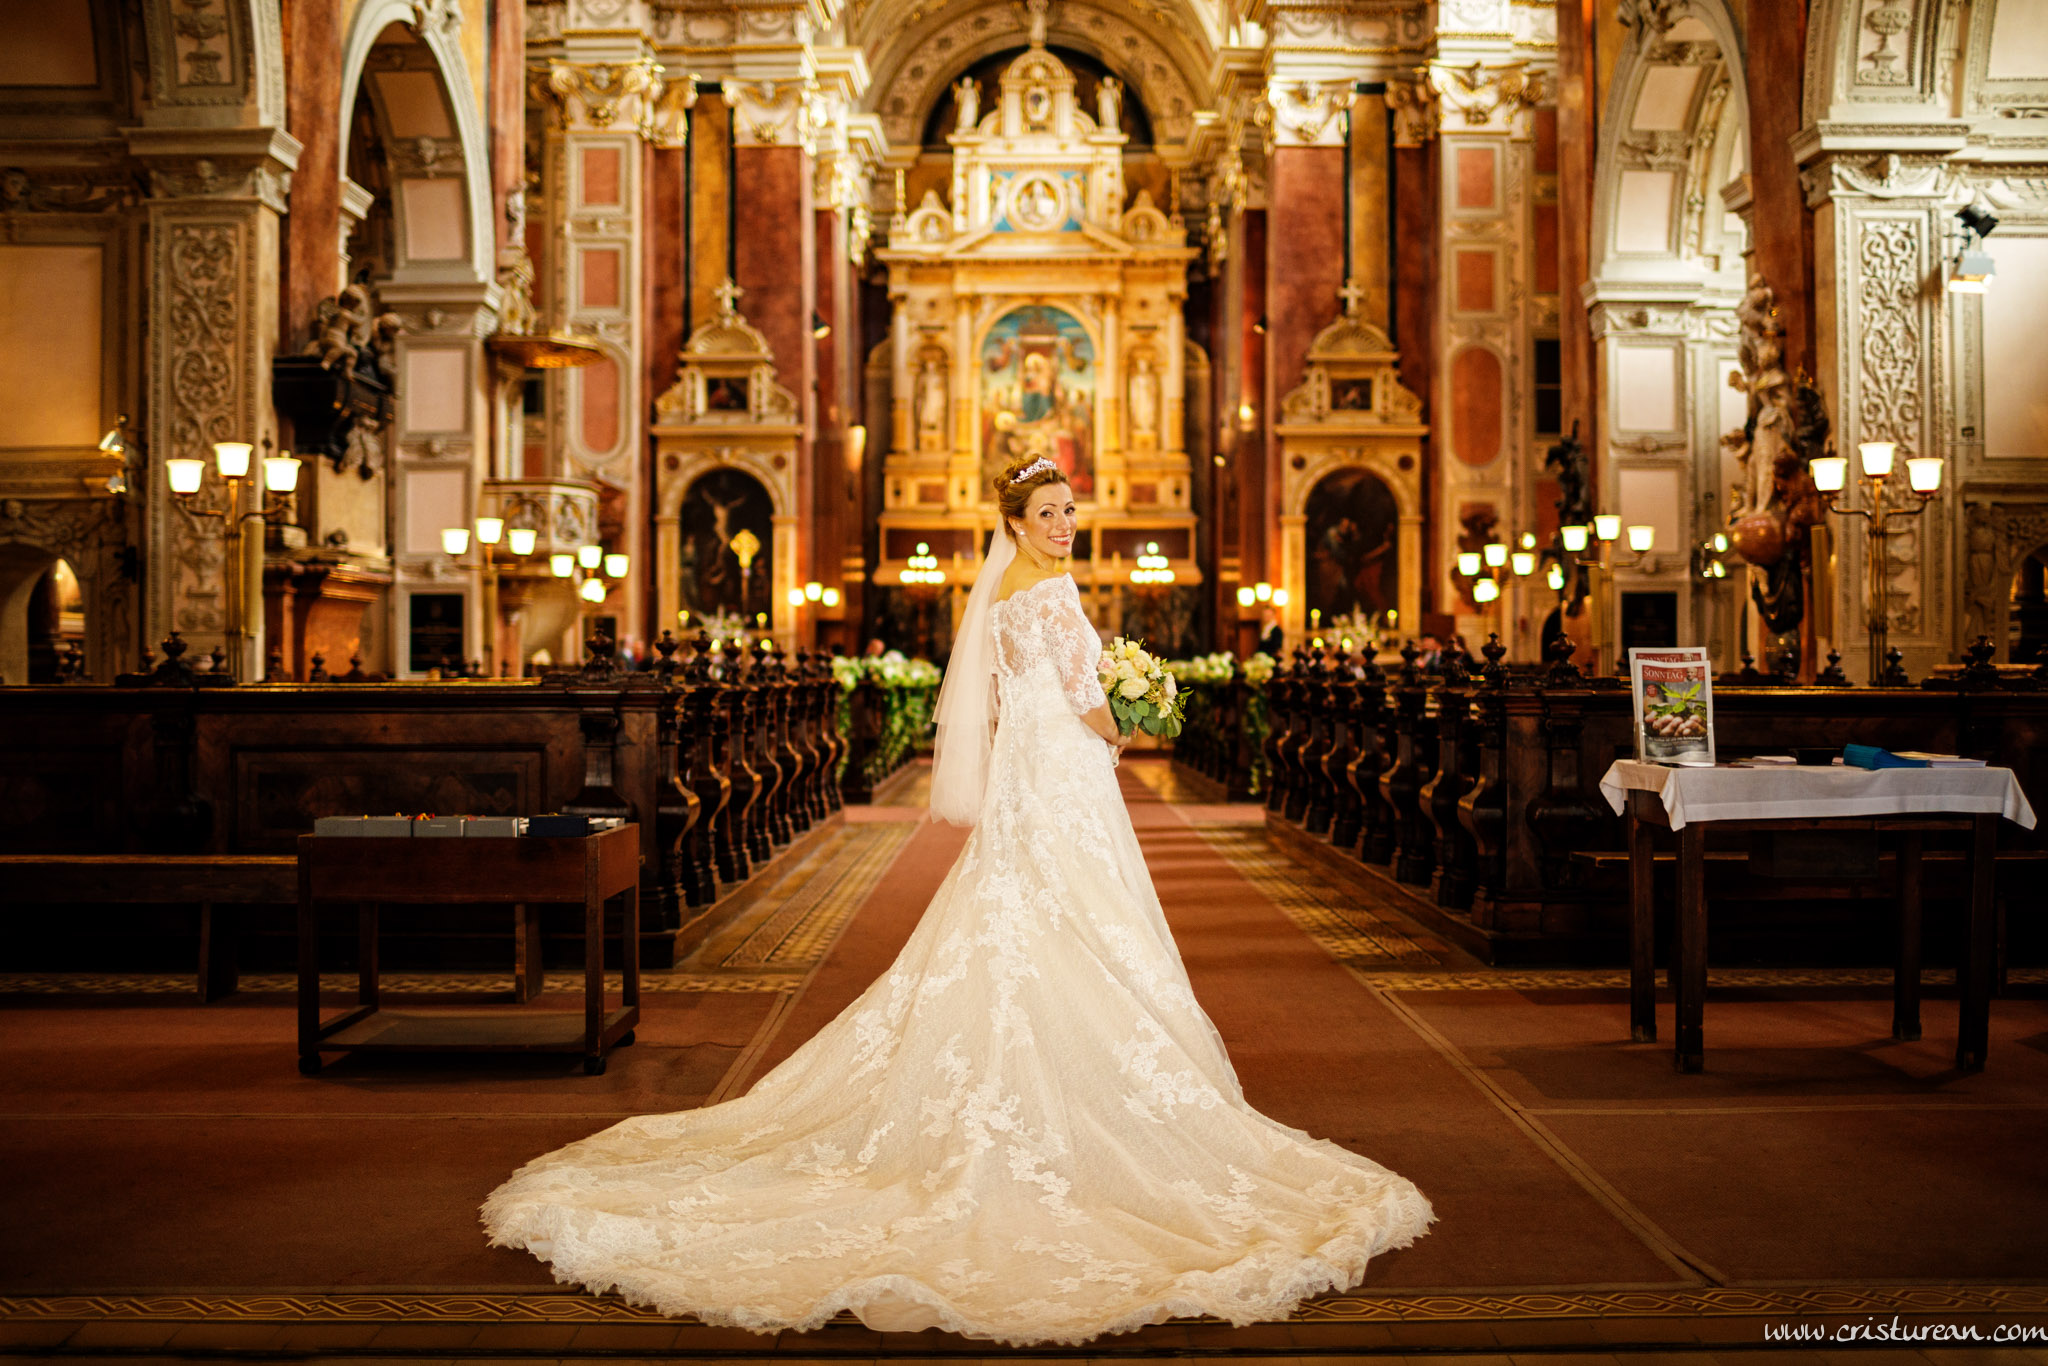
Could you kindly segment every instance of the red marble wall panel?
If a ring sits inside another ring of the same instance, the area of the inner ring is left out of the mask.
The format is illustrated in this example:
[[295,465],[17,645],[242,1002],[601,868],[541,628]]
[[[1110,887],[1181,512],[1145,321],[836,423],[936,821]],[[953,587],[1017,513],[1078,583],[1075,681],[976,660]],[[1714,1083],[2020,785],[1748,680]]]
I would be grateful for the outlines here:
[[620,376],[616,362],[607,357],[577,371],[580,405],[580,434],[584,447],[595,454],[611,451],[618,443],[620,432]]
[[1268,338],[1272,391],[1268,396],[1269,408],[1301,382],[1307,349],[1316,334],[1340,314],[1344,256],[1343,153],[1342,148],[1275,148],[1270,161],[1269,204],[1273,206],[1266,241]]
[[344,106],[340,89],[341,0],[289,0],[284,8],[288,131],[303,144],[285,222],[279,348],[295,352],[308,335],[318,303],[338,290],[336,248],[340,224],[340,134],[335,111]]
[[1498,159],[1493,149],[1486,146],[1461,146],[1454,149],[1454,185],[1456,206],[1459,210],[1482,211],[1495,209],[1498,205],[1497,178]]
[[1581,441],[1588,453],[1598,452],[1598,407],[1592,402],[1594,359],[1589,316],[1581,291],[1589,276],[1590,226],[1597,116],[1594,0],[1557,0],[1558,56],[1557,128],[1558,147],[1557,266],[1556,291],[1559,297],[1562,419],[1567,432],[1575,421],[1581,423]]
[[[1267,328],[1267,213],[1263,210],[1245,210],[1240,216],[1241,336],[1243,375],[1241,400],[1252,405],[1254,420],[1251,431],[1238,430],[1236,467],[1239,514],[1239,550],[1242,576],[1247,581],[1269,580],[1266,491],[1269,486],[1267,436],[1272,387],[1267,360],[1271,338]],[[1269,457],[1277,462],[1277,450]]]
[[615,205],[621,203],[622,162],[620,149],[613,146],[597,146],[580,149],[582,203],[586,205]]
[[1539,294],[1556,294],[1559,290],[1559,213],[1557,204],[1538,204],[1532,207],[1532,271],[1534,291]]
[[616,309],[621,301],[622,249],[608,248],[581,248],[578,255],[581,277],[580,306],[584,308]]
[[1749,56],[1750,178],[1753,194],[1753,264],[1776,291],[1780,318],[1786,329],[1785,354],[1788,369],[1813,369],[1813,321],[1810,303],[1814,288],[1811,225],[1798,169],[1788,145],[1802,127],[1802,85],[1807,17],[1805,6],[1785,6],[1782,16],[1774,9],[1771,22],[1751,27]]
[[1453,454],[1466,465],[1481,466],[1489,463],[1499,455],[1502,435],[1503,366],[1497,354],[1483,346],[1468,346],[1454,356],[1451,363],[1451,445]]
[[1455,280],[1454,309],[1460,312],[1492,313],[1496,308],[1496,253],[1490,249],[1466,249],[1455,250]]

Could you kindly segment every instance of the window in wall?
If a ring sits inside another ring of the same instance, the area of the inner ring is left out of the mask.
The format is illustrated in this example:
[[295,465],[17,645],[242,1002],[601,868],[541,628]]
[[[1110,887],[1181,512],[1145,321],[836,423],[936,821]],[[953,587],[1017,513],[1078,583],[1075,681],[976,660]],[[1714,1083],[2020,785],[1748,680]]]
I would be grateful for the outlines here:
[[1562,435],[1561,343],[1557,338],[1535,338],[1533,342],[1533,367],[1532,402],[1534,434],[1540,437]]

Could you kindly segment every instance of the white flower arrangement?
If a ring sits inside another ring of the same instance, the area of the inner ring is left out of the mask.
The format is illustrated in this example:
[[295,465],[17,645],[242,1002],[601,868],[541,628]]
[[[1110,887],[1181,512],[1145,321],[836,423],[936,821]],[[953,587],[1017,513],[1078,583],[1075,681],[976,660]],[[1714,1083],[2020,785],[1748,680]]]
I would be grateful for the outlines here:
[[843,691],[850,692],[865,678],[870,678],[884,688],[909,689],[937,687],[942,675],[937,666],[921,658],[908,658],[896,650],[890,650],[879,656],[867,657],[836,656],[832,662],[834,677]]
[[1263,689],[1272,677],[1276,667],[1276,660],[1263,650],[1255,653],[1244,662],[1244,674],[1247,684],[1254,689]]
[[1173,674],[1191,684],[1228,684],[1234,676],[1234,655],[1230,650],[1197,656],[1187,660],[1168,662],[1167,667]]
[[1119,636],[1106,647],[1098,662],[1098,674],[1117,725],[1127,734],[1138,728],[1155,736],[1174,737],[1180,733],[1185,702],[1177,681],[1165,663],[1144,649],[1142,643]]

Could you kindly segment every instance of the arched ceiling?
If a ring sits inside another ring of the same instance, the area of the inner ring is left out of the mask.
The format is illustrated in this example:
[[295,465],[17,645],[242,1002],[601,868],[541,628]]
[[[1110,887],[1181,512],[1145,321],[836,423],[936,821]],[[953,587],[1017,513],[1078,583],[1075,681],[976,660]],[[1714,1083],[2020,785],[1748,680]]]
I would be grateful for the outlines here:
[[[988,4],[986,0],[876,0],[851,16],[851,38],[865,49],[872,77],[865,103],[879,116],[892,146],[916,147],[927,116],[954,78],[979,59],[1027,42],[1029,17],[1023,5]],[[1048,10],[1047,42],[1090,54],[1136,90],[1150,116],[1157,143],[1182,143],[1192,134],[1194,112],[1215,104],[1207,83],[1213,57],[1213,5],[1204,0],[1062,0]]]

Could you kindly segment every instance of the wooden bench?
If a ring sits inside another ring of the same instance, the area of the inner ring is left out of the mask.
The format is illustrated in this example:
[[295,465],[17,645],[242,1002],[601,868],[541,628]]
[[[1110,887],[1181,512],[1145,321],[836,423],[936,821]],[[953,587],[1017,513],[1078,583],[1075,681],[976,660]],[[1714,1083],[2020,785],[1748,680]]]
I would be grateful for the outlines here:
[[200,908],[200,939],[196,986],[202,1001],[212,1002],[236,991],[238,980],[234,905],[255,904],[295,905],[298,895],[295,857],[288,855],[0,855],[0,898],[12,903],[129,904],[197,903]]

